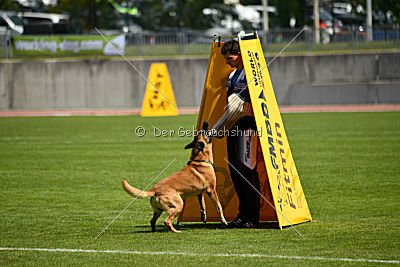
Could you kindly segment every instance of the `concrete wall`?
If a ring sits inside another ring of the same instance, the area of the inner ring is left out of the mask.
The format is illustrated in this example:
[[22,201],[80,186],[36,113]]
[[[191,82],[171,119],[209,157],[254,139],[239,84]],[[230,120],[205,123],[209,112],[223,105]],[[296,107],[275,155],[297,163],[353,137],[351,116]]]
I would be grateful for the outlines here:
[[271,64],[270,72],[275,91],[279,104],[287,105],[355,104],[400,103],[400,53],[383,53],[379,54],[367,53],[364,54],[322,55],[302,56],[294,56],[282,57],[278,59]]
[[[4,62],[0,62],[0,110],[87,109],[118,109],[141,108],[146,82],[131,65],[121,58],[120,60],[87,60],[71,61],[59,60]],[[334,55],[282,56],[276,59],[269,67],[271,77],[279,105],[341,104],[396,103],[400,103],[400,53],[390,53],[388,54],[356,54]],[[131,63],[147,78],[151,63],[158,62],[165,62],[168,67],[178,107],[199,107],[208,63],[208,58],[195,59],[141,60],[132,60]]]
[[[44,61],[6,62],[0,63],[0,110],[12,109],[78,109],[93,108],[97,109],[108,108],[136,108],[141,107],[146,85],[145,79],[129,64],[123,60],[72,61],[59,61],[48,60]],[[163,62],[167,63],[178,106],[183,107],[189,107],[198,106],[201,100],[202,88],[206,73],[208,61],[204,59],[199,60],[188,59],[184,60],[168,60]],[[136,60],[131,63],[147,78],[150,66],[155,61],[145,60]]]
[[316,105],[357,104],[380,104],[384,103],[389,104],[393,104],[400,103],[400,82],[383,82],[380,81],[376,82],[343,83],[329,84],[306,84],[292,85],[289,90],[289,96],[288,103],[298,105]]

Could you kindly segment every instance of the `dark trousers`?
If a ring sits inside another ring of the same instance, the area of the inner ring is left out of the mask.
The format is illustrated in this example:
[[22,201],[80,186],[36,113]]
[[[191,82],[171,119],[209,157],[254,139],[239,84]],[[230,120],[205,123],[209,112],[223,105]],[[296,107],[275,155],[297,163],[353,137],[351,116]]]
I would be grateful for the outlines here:
[[[229,165],[230,174],[239,200],[239,212],[238,217],[244,220],[255,222],[259,222],[260,200],[260,195],[257,193],[260,192],[260,184],[257,171],[257,166],[252,170],[242,163],[240,161],[237,157],[238,141],[239,137],[229,134],[227,139],[228,162],[234,166]],[[244,117],[237,122],[232,129],[231,132],[237,130],[242,133],[246,130],[250,128],[256,131],[256,125],[253,117]],[[258,192],[252,187],[253,185],[258,191]],[[252,186],[248,185],[250,181]]]

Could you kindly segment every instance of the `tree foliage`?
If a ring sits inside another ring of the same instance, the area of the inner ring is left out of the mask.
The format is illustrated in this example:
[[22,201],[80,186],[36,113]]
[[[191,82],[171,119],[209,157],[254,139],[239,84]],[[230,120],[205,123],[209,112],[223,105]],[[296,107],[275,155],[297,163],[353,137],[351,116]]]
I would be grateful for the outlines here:
[[[223,4],[223,0],[178,0],[174,1],[168,0],[149,0],[147,1],[141,1],[138,6],[141,13],[141,16],[134,20],[145,29],[158,30],[162,28],[179,28],[202,29],[208,28],[215,24],[220,22],[222,16],[227,13],[232,12]],[[210,8],[219,10],[219,15],[207,15],[203,14],[203,9]]]
[[0,0],[0,10],[11,10],[18,11],[19,7],[18,6],[15,2],[16,1],[10,0]]
[[[51,11],[59,13],[66,13],[70,15],[72,21],[78,25],[84,31],[89,31],[95,28],[93,27],[104,28],[115,28],[118,20],[118,14],[109,2],[108,0],[59,0],[57,5],[49,10]],[[115,2],[121,2],[120,0]]]
[[[221,25],[221,21],[229,15],[234,19],[238,19],[238,15],[234,11],[232,5],[226,5],[223,0],[112,0],[112,1],[124,8],[138,8],[140,15],[134,16],[120,13],[110,2],[111,0],[58,0],[57,5],[40,11],[44,11],[69,14],[74,24],[84,31],[89,31],[94,29],[94,27],[106,29],[120,29],[123,24],[127,24],[136,23],[146,30],[160,30],[197,29],[199,30]],[[268,0],[269,6],[274,6],[278,11],[274,14],[269,14],[270,28],[281,27],[288,27],[291,18],[296,19],[296,27],[300,27],[310,23],[310,10],[312,10],[313,0]],[[379,23],[400,23],[400,0],[372,0],[374,13],[381,14]],[[320,6],[328,9],[332,1],[337,2],[347,2],[351,4],[354,10],[358,4],[366,8],[366,0],[320,0]],[[0,0],[0,9],[21,11],[21,6],[17,5],[15,1],[11,0]],[[240,0],[241,5],[261,5],[263,0]],[[388,10],[391,15],[393,21],[381,19]],[[204,14],[203,11],[206,7],[214,11],[210,14]],[[246,25],[246,22],[242,21],[242,25]],[[358,14],[364,17],[365,14]],[[42,1],[37,0],[38,3]]]

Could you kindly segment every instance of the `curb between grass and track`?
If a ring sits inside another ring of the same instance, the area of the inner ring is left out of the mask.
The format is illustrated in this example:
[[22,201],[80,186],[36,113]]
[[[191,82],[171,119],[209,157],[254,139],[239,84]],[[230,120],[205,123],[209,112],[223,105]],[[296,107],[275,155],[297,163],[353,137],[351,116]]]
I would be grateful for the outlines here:
[[[109,116],[132,115],[139,115],[142,111],[139,109],[122,109],[120,110],[18,110],[0,111],[0,117],[30,117],[53,116]],[[303,113],[326,112],[383,112],[400,111],[400,104],[388,104],[386,105],[333,105],[311,106],[282,106],[279,108],[281,113]],[[200,108],[179,108],[178,110],[179,114],[198,114]]]

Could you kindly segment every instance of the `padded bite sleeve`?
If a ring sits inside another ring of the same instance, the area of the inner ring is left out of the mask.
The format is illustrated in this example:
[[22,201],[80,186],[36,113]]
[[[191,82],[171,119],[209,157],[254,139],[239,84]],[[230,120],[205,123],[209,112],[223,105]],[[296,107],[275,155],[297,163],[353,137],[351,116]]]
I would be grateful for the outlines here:
[[234,93],[228,97],[228,104],[225,113],[221,117],[214,125],[212,129],[212,134],[218,138],[222,138],[227,135],[228,131],[233,127],[238,120],[246,116],[253,116],[253,113],[251,103],[243,101],[236,93]]

